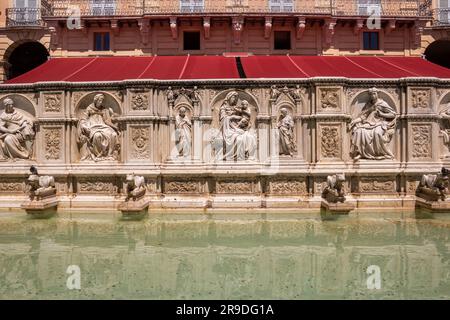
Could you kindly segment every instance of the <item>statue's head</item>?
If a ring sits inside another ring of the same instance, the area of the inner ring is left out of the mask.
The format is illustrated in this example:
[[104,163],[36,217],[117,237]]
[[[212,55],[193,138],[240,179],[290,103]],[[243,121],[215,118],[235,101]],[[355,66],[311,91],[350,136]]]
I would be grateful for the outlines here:
[[370,88],[372,89],[369,89],[369,95],[370,101],[374,103],[375,102],[378,100],[378,91],[379,93],[378,89],[374,88]]
[[14,103],[12,99],[8,98],[6,98],[5,100],[4,98],[3,104],[5,108],[5,112],[8,113],[12,113],[14,110]]
[[281,108],[280,111],[281,115],[284,117],[288,114],[288,110],[285,108]]
[[336,174],[336,178],[337,182],[344,182],[345,180],[345,174],[343,173],[339,174]]
[[238,93],[236,91],[232,91],[226,95],[226,101],[228,101],[229,105],[233,106],[237,104],[238,100]]
[[239,127],[244,129],[248,127],[249,123],[247,119],[248,118],[242,118],[239,122]]
[[228,115],[232,115],[233,113],[233,108],[231,106],[227,106],[225,109],[225,113]]
[[98,94],[94,96],[94,104],[97,108],[98,107],[102,106],[104,99],[104,95],[102,94]]
[[246,110],[248,108],[249,104],[247,100],[242,100],[241,104],[241,108],[242,110]]
[[185,107],[181,107],[179,110],[179,114],[182,118],[183,117],[186,115],[186,109]]

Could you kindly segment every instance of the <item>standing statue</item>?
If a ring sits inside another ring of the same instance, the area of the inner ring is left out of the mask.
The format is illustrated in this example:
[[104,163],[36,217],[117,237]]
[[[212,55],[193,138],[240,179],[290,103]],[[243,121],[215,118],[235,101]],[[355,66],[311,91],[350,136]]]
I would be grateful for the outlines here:
[[191,132],[192,128],[192,124],[190,120],[186,114],[186,108],[182,106],[179,110],[179,114],[176,117],[176,133],[175,141],[178,152],[178,157],[187,157],[191,154],[192,136]]
[[352,133],[351,143],[352,145],[352,155],[354,160],[363,159],[372,159],[376,160],[389,159],[393,159],[394,155],[389,149],[388,145],[391,141],[395,131],[396,121],[396,113],[393,107],[389,106],[385,101],[378,97],[378,91],[375,87],[369,90],[369,101],[366,103],[357,119],[353,120],[349,126]]
[[113,122],[115,122],[116,115],[111,108],[108,108],[103,105],[104,98],[104,94],[96,94],[92,102],[82,114],[78,126],[78,143],[80,150],[81,160],[92,160],[96,161],[109,160],[118,160],[118,155],[120,146],[118,139],[120,134],[118,128]]
[[439,200],[444,201],[446,200],[448,188],[450,171],[444,168],[442,168],[440,173],[436,175],[430,174],[424,174],[419,184],[417,191],[417,195],[419,196],[423,195],[424,197],[429,199],[432,201],[437,201]]
[[257,141],[255,135],[250,130],[250,118],[251,114],[246,100],[239,102],[239,95],[236,91],[232,91],[227,94],[226,98],[219,110],[220,132],[223,148],[221,149],[223,153],[222,159],[229,161],[236,160],[240,161],[247,160],[253,160],[255,157]]
[[295,143],[294,136],[294,122],[292,118],[289,114],[287,108],[281,108],[279,121],[277,126],[279,133],[279,155],[288,155],[292,156],[297,150]]
[[5,108],[4,112],[0,115],[0,159],[9,159],[13,160],[20,159],[32,159],[33,147],[35,137],[35,133],[33,120],[28,117],[20,110],[15,109],[13,99],[7,98],[2,102]]
[[29,187],[29,192],[30,200],[40,200],[47,197],[53,196],[56,194],[55,181],[53,176],[39,176],[37,169],[33,165],[30,168],[30,175],[27,180],[27,184]]

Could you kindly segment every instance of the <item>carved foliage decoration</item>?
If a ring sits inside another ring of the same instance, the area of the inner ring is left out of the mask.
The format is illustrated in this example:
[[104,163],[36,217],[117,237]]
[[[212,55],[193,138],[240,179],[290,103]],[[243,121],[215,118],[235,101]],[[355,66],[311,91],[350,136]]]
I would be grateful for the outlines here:
[[367,193],[388,192],[395,192],[395,182],[386,177],[363,177],[360,179],[359,186],[359,192],[362,193]]
[[133,110],[147,110],[149,106],[148,97],[145,93],[143,93],[139,92],[132,95],[131,106]]
[[340,89],[338,88],[322,88],[318,91],[320,92],[319,98],[320,100],[319,105],[321,109],[328,110],[336,110],[340,109]]
[[79,193],[96,193],[109,194],[113,194],[116,192],[117,188],[116,188],[111,180],[108,180],[102,179],[98,177],[90,177],[88,178],[80,178],[78,182],[78,189]]
[[416,109],[421,109],[428,108],[430,107],[431,93],[430,89],[415,89],[411,90],[411,99],[412,107]]
[[341,158],[341,144],[342,146],[341,140],[340,131],[338,126],[321,126],[320,135],[321,135],[320,142],[321,154],[322,158]]
[[61,158],[61,146],[62,130],[59,128],[45,128],[44,130],[45,144],[45,158],[48,160],[57,160]]
[[307,193],[306,186],[306,182],[303,180],[294,179],[292,178],[293,179],[278,180],[270,181],[269,183],[270,193],[275,194],[301,194],[303,195]]
[[165,192],[168,193],[197,193],[200,191],[199,188],[199,182],[195,181],[189,181],[185,180],[187,181],[167,181],[165,184]]
[[253,185],[252,181],[247,181],[221,180],[223,181],[218,180],[216,186],[216,191],[217,193],[228,194],[248,194],[253,193]]
[[431,138],[432,130],[431,125],[412,125],[412,139],[413,147],[412,154],[413,158],[431,158],[432,154],[431,145]]
[[56,112],[61,112],[62,108],[62,101],[61,94],[45,94],[44,97],[44,108],[45,112],[53,112],[58,113]]
[[149,142],[150,138],[149,128],[145,127],[131,127],[131,139],[130,143],[132,147],[131,153],[132,159],[146,159],[150,158],[150,144]]
[[18,182],[16,180],[12,179],[5,179],[0,181],[0,193],[20,193],[24,192],[24,183]]

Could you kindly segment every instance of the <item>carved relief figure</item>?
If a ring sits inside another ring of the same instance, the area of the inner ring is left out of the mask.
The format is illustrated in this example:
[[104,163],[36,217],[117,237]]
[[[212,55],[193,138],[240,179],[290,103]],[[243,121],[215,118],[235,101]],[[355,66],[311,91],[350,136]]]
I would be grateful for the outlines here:
[[39,176],[37,169],[33,166],[31,166],[30,171],[30,175],[28,179],[27,178],[27,183],[29,187],[29,195],[31,200],[39,200],[46,197],[52,196],[56,194],[55,181],[53,176]]
[[82,114],[78,126],[78,143],[80,150],[81,160],[92,160],[96,161],[109,160],[118,160],[119,141],[118,143],[119,133],[118,127],[114,124],[116,115],[111,108],[108,108],[103,105],[104,98],[104,94],[96,94],[92,103],[90,104]]
[[125,201],[129,201],[127,200],[132,199],[135,201],[144,196],[146,191],[145,186],[145,178],[142,176],[135,176],[134,174],[130,174],[126,176],[126,188],[127,196]]
[[6,98],[3,102],[5,108],[4,112],[0,115],[0,159],[31,159],[35,135],[34,125],[33,120],[28,117],[20,110],[14,109],[14,103],[12,99]]
[[369,100],[362,109],[360,115],[350,123],[350,129],[352,132],[351,145],[352,143],[352,155],[354,160],[363,159],[371,159],[378,160],[395,158],[388,145],[392,139],[395,130],[396,122],[396,113],[394,108],[378,97],[378,91],[375,87],[369,90]]
[[292,156],[297,151],[294,138],[294,122],[292,117],[286,108],[281,108],[280,113],[280,117],[277,126],[279,133],[279,155],[288,155]]
[[192,124],[190,120],[186,114],[186,110],[187,111],[185,107],[181,107],[177,116],[176,117],[176,136],[175,141],[178,152],[178,157],[186,157],[190,155],[191,151],[192,136],[191,132],[192,128]]
[[220,128],[220,134],[223,141],[223,160],[245,160],[254,159],[257,145],[256,137],[250,130],[250,111],[248,106],[248,102],[244,100],[239,103],[239,95],[237,91],[232,91],[227,95],[225,100],[220,108],[219,114]]
[[345,200],[345,195],[343,183],[345,182],[345,174],[334,174],[336,175],[331,175],[327,177],[327,185],[324,190],[323,193],[323,197],[328,201],[334,203],[340,202],[344,202]]
[[440,173],[436,175],[430,174],[425,174],[423,175],[417,190],[417,194],[427,199],[432,201],[436,201],[440,200],[445,201],[447,196],[448,188],[450,171],[444,168],[442,168]]
[[442,128],[441,132],[443,136],[445,146],[446,145],[450,150],[450,103],[440,112],[441,120],[441,128]]

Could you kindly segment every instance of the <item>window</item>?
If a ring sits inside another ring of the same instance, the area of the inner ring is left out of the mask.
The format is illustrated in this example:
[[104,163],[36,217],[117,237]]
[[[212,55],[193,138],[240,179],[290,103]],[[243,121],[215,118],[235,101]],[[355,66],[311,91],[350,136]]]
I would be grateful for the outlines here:
[[13,16],[9,18],[11,18],[21,25],[34,24],[38,21],[40,17],[39,12],[39,4],[37,0],[14,0],[14,7]]
[[270,11],[275,12],[292,12],[293,10],[293,0],[269,0],[269,5]]
[[363,32],[363,46],[364,50],[379,50],[379,33],[377,32]]
[[381,0],[358,0],[358,14],[361,15],[372,15],[378,13],[382,14],[381,13]]
[[439,15],[438,19],[440,23],[442,23],[446,24],[450,23],[450,0],[439,0]]
[[274,49],[277,50],[290,50],[291,48],[291,35],[290,31],[275,31],[274,34]]
[[202,0],[180,0],[180,8],[182,12],[200,12],[203,10],[204,6],[204,1]]
[[185,31],[183,34],[183,49],[186,50],[200,50],[200,32],[198,31]]
[[98,16],[102,16],[107,15],[107,16],[116,14],[115,13],[116,4],[116,0],[91,0],[91,8],[92,14]]
[[94,50],[97,51],[109,51],[110,49],[110,34],[107,32],[103,32],[105,33],[94,33]]

